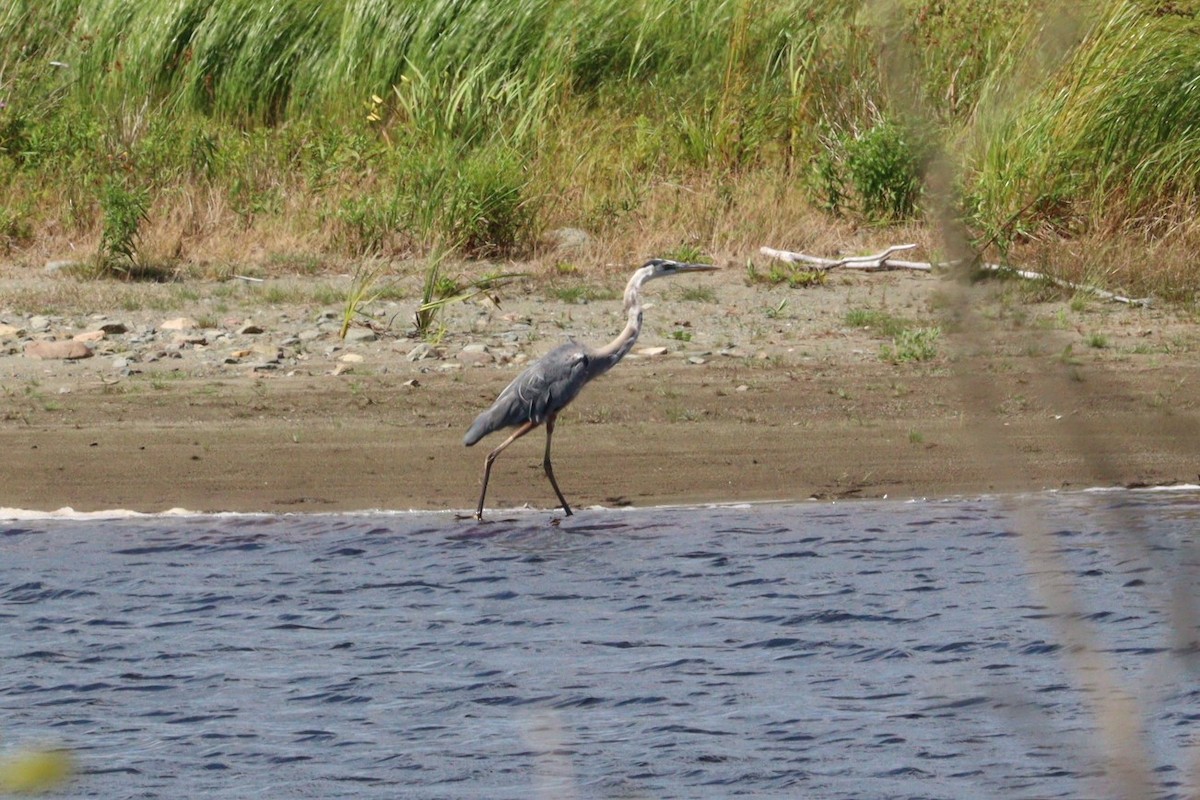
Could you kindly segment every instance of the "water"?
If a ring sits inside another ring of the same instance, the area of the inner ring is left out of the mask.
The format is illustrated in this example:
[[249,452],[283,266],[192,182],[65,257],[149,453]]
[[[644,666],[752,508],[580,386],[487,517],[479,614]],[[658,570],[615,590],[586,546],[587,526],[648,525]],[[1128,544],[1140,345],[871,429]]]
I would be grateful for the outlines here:
[[1062,629],[1036,587],[1044,579],[1068,578],[1097,647],[1141,703],[1138,722],[1161,796],[1188,796],[1200,690],[1170,629],[1170,588],[1195,573],[1200,494],[1119,492],[1035,498],[1037,513],[1052,526],[1058,562],[1028,565],[1006,506],[997,500],[900,504],[883,502],[583,512],[555,527],[549,513],[521,513],[484,526],[434,514],[43,520],[0,522],[0,746],[51,742],[72,749],[80,768],[66,797],[568,798],[642,797],[981,798],[1106,797],[1089,697],[1061,645]]

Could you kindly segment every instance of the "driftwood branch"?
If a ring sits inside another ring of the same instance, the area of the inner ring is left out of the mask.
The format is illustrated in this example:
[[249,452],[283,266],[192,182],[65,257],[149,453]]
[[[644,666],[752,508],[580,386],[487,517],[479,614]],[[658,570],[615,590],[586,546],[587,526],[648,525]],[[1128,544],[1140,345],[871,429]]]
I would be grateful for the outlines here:
[[764,255],[794,263],[799,262],[811,265],[816,268],[826,270],[841,267],[845,268],[869,270],[887,270],[903,268],[922,270],[931,270],[931,265],[927,263],[902,261],[889,258],[893,253],[917,248],[916,243],[892,246],[877,254],[866,256],[856,256],[835,260],[801,253],[778,250],[762,246],[760,250]]
[[[760,252],[767,256],[793,263],[804,263],[817,269],[828,270],[836,268],[862,269],[876,271],[902,269],[929,271],[936,267],[953,267],[962,262],[943,262],[939,263],[907,261],[891,258],[892,253],[913,249],[918,246],[912,243],[890,247],[875,255],[849,257],[835,260],[802,253],[774,249],[765,246],[760,248]],[[1065,289],[1088,292],[1102,299],[1138,306],[1147,306],[1151,298],[1132,298],[1102,289],[1069,281],[1040,273],[992,263],[981,263],[978,267],[984,271],[1010,274],[1023,279],[1045,281]]]

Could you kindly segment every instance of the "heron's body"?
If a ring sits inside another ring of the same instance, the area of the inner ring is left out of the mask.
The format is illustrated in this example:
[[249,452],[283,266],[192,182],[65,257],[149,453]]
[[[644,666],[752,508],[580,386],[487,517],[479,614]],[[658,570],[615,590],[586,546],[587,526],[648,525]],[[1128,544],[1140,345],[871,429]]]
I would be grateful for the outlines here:
[[464,437],[464,445],[471,446],[490,433],[504,428],[517,427],[517,431],[487,455],[482,489],[476,516],[481,520],[491,466],[496,457],[512,442],[542,424],[546,424],[547,438],[544,462],[545,471],[566,514],[572,513],[555,480],[550,459],[550,446],[556,417],[580,392],[587,383],[610,369],[627,354],[637,340],[642,324],[641,286],[649,280],[683,272],[716,269],[710,265],[688,264],[653,258],[631,276],[625,292],[626,326],[614,340],[604,347],[596,348],[573,341],[562,344],[526,368],[500,394],[492,406],[477,417]]

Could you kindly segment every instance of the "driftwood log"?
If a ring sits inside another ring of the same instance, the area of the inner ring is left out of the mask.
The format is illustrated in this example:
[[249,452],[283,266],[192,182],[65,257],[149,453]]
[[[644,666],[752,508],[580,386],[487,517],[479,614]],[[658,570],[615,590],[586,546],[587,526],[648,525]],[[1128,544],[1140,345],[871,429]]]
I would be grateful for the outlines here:
[[[876,271],[903,269],[930,271],[935,267],[953,267],[957,262],[930,263],[902,260],[891,257],[895,253],[917,248],[916,244],[894,245],[874,255],[848,257],[841,259],[831,259],[797,252],[785,251],[764,246],[759,249],[763,255],[793,263],[804,263],[815,269],[826,270],[837,268],[858,269]],[[1103,299],[1132,305],[1143,306],[1150,304],[1150,298],[1132,298],[1102,289],[1072,282],[1040,273],[992,263],[982,263],[978,266],[984,271],[1010,274],[1023,279],[1045,281],[1057,286],[1075,291],[1085,291]]]

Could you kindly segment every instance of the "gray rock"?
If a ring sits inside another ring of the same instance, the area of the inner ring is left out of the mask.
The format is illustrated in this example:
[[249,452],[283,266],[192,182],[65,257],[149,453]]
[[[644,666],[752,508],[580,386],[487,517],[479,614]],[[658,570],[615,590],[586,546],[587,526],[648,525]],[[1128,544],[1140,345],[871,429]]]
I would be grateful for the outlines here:
[[51,260],[45,264],[44,271],[49,274],[81,268],[84,266],[83,262],[72,260]]
[[416,362],[425,359],[435,357],[433,346],[426,342],[419,343],[410,350],[406,357],[409,362]]
[[29,319],[29,329],[35,332],[43,332],[49,329],[51,322],[49,318],[41,315],[35,315]]
[[361,328],[353,328],[348,331],[344,341],[351,342],[369,342],[376,341],[378,337],[372,329],[359,327]]
[[465,349],[456,355],[457,361],[466,366],[483,366],[493,363],[494,359],[492,355],[486,352],[480,351],[467,351]]
[[556,250],[576,250],[587,246],[591,241],[590,235],[582,229],[570,227],[566,227],[549,231],[546,235],[547,240]]

